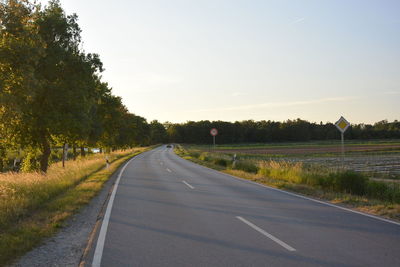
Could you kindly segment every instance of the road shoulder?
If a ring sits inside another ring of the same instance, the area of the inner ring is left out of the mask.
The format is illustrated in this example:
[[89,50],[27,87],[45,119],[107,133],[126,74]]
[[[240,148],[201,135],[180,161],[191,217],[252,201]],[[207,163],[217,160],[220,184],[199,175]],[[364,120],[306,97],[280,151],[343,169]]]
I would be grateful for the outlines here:
[[123,163],[111,176],[109,180],[104,184],[102,189],[97,196],[92,199],[89,204],[85,206],[77,213],[67,220],[64,227],[54,236],[45,240],[43,244],[29,252],[19,259],[13,266],[16,267],[41,266],[82,266],[85,260],[84,255],[86,248],[90,242],[92,234],[100,217],[119,172],[123,165]]

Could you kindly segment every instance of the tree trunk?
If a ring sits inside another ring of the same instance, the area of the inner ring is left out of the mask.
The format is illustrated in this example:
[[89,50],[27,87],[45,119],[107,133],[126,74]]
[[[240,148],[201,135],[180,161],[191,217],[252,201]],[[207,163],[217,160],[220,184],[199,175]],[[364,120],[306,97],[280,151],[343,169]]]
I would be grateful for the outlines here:
[[76,146],[77,145],[73,144],[73,158],[74,162],[76,159]]
[[101,155],[103,152],[103,151],[102,147],[100,147],[99,152]]
[[5,150],[1,147],[0,148],[0,172],[3,172],[4,170],[4,164],[6,156]]
[[44,173],[46,173],[48,168],[48,165],[49,157],[51,153],[50,144],[48,140],[44,135],[42,138],[41,150],[42,154],[40,161],[40,170]]
[[65,168],[65,153],[66,145],[64,142],[63,146],[62,159],[62,167]]
[[85,157],[85,151],[83,145],[82,147],[81,145],[80,150],[81,157]]

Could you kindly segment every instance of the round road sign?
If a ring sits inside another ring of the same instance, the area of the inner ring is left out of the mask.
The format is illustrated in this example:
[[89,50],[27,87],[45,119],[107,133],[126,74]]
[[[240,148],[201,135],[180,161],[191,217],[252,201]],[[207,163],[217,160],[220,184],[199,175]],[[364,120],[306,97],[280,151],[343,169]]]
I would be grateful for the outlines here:
[[216,128],[212,128],[210,131],[210,133],[212,136],[216,136],[218,134],[218,130]]

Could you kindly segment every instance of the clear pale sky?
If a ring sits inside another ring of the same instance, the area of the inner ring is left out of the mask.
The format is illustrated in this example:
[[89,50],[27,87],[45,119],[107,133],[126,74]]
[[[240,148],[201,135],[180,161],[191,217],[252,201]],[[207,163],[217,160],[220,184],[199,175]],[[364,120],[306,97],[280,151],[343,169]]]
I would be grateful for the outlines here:
[[67,13],[78,13],[86,52],[99,53],[106,69],[103,77],[113,88],[114,94],[122,97],[124,103],[131,112],[151,120],[181,122],[206,119],[231,121],[248,119],[261,120],[283,120],[300,118],[315,122],[334,122],[342,115],[352,123],[371,123],[384,119],[400,119],[400,1],[378,0],[285,1],[219,0],[173,0],[147,1],[118,0],[110,1],[88,0],[60,0]]

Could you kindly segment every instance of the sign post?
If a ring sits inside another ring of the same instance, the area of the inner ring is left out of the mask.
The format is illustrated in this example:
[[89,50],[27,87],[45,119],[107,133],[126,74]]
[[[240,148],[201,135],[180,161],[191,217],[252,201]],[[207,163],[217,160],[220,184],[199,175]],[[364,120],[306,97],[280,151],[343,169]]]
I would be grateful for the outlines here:
[[344,167],[344,134],[346,130],[347,130],[350,125],[350,124],[342,115],[341,118],[334,124],[341,133],[341,160],[342,170]]
[[217,133],[218,135],[218,130],[216,128],[212,128],[210,131],[210,133],[213,137],[213,146],[215,150],[215,140]]

